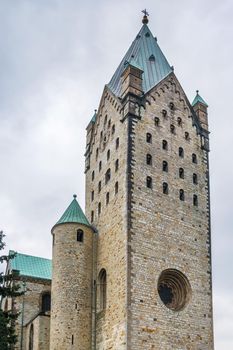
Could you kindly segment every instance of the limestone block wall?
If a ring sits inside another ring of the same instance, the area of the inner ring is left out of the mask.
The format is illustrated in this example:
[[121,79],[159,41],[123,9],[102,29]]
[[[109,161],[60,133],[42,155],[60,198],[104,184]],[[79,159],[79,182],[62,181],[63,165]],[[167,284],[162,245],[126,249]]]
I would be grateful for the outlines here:
[[[66,350],[70,349],[81,350],[87,350],[91,349],[91,324],[92,302],[92,276],[93,232],[91,228],[83,225],[72,223],[56,225],[52,232],[54,236],[53,255],[52,301],[51,320],[50,350]],[[84,237],[83,242],[77,242],[77,230],[84,230]]]
[[25,349],[28,350],[29,349],[29,345],[30,329],[33,324],[33,350],[49,350],[50,334],[50,316],[42,315],[40,315],[36,318],[26,326],[25,333],[26,337],[25,338],[26,342],[26,346]]
[[[212,314],[211,265],[210,248],[208,163],[207,152],[201,148],[201,140],[193,123],[192,114],[183,92],[175,78],[168,77],[161,85],[152,90],[147,97],[148,101],[141,120],[132,122],[132,136],[133,144],[131,151],[132,157],[132,193],[130,207],[130,220],[131,224],[129,240],[130,247],[129,258],[131,270],[128,285],[130,295],[128,329],[128,349],[160,349],[169,350],[192,349],[213,350]],[[158,282],[161,272],[167,269],[174,269],[180,271],[186,276],[191,288],[189,292],[187,304],[182,310],[176,311],[170,309],[162,302],[158,290]],[[163,182],[168,183],[168,194],[163,193]],[[152,181],[152,188],[147,188],[147,179],[148,175]],[[184,200],[179,200],[180,188],[184,190]],[[152,163],[147,165],[147,153],[152,156]],[[151,142],[146,142],[146,133],[152,134]],[[197,195],[198,205],[193,205],[193,195]],[[179,147],[183,147],[184,153],[183,157],[179,156]],[[166,160],[168,167],[167,171],[163,171],[163,164]],[[197,184],[193,184],[193,174],[197,174]],[[167,149],[162,148],[163,140],[167,140]],[[192,162],[193,152],[197,157],[197,163]],[[179,173],[180,167],[184,170],[182,179]]]
[[[23,295],[14,299],[13,303],[16,310],[20,313],[16,323],[16,330],[18,337],[18,341],[15,348],[16,350],[20,349],[21,337],[23,331],[23,349],[27,349],[26,345],[27,339],[26,331],[25,327],[30,321],[36,317],[41,310],[41,298],[43,293],[51,291],[51,280],[36,279],[27,277],[22,277],[26,284],[26,293]],[[22,284],[23,282],[22,280],[16,283]],[[22,330],[21,326],[23,322],[23,330]],[[24,312],[21,311],[24,307]]]
[[[100,105],[96,122],[92,129],[87,136],[87,139],[90,144],[90,150],[86,157],[89,158],[89,167],[86,172],[86,213],[88,218],[97,227],[98,233],[97,261],[96,274],[97,292],[96,331],[93,335],[98,350],[119,350],[126,349],[127,290],[126,286],[127,280],[127,193],[127,180],[126,176],[127,162],[127,123],[121,123],[121,105],[119,100],[115,99],[111,92],[105,89]],[[105,268],[107,280],[106,307],[102,310],[99,304],[98,289],[100,288],[98,276],[101,270]],[[109,168],[111,171],[110,179],[106,181],[106,174]],[[101,188],[98,187],[101,181]]]

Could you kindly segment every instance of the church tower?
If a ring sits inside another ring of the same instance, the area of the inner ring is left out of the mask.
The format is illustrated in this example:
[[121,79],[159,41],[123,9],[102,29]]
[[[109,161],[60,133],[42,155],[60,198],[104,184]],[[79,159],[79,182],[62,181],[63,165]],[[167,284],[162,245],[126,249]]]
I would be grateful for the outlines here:
[[[198,93],[191,105],[177,78],[148,26],[148,19],[146,11],[142,27],[113,76],[109,84],[105,86],[99,106],[87,128],[86,165],[86,215],[98,231],[97,261],[94,276],[96,287],[95,319],[92,335],[93,349],[102,350],[149,350],[153,349],[176,350],[193,349],[210,350],[214,349],[213,338],[210,228],[209,175],[208,153],[209,149],[209,136],[207,114],[207,105]],[[65,226],[58,226],[53,231],[60,230]],[[60,232],[60,237],[65,237],[65,233]],[[79,225],[75,224],[75,231]]]
[[74,199],[60,219],[52,229],[53,241],[53,261],[52,284],[52,304],[50,340],[50,350],[66,350],[73,349],[86,350],[91,349],[92,311],[92,300],[93,262],[92,258],[93,254],[93,237],[94,233],[88,221],[78,203],[76,199],[76,195],[74,195]]

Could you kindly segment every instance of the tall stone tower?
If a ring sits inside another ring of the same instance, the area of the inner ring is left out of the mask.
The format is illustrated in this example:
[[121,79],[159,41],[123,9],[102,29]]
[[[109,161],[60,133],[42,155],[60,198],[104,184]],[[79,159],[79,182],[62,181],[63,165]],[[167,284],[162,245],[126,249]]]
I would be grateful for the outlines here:
[[93,278],[92,274],[93,268],[92,264],[93,244],[93,231],[89,223],[81,209],[76,199],[76,195],[74,195],[74,199],[61,218],[52,229],[53,241],[53,265],[52,288],[52,304],[50,340],[50,350],[64,350],[75,349],[86,350],[91,349],[92,327],[92,284]]
[[[93,272],[96,289],[95,317],[92,330],[93,349],[130,350],[182,350],[186,349],[201,350],[210,350],[214,348],[213,339],[211,265],[210,228],[209,175],[208,153],[209,136],[207,116],[207,105],[198,93],[191,105],[148,25],[147,13],[144,15],[142,27],[113,76],[109,84],[105,86],[99,107],[87,128],[86,167],[86,215],[98,231],[97,262]],[[63,226],[57,226],[60,231]]]

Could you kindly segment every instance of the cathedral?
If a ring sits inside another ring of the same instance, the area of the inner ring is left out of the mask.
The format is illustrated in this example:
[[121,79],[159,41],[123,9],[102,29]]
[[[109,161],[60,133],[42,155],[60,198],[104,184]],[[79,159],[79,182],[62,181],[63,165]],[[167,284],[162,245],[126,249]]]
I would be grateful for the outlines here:
[[67,209],[52,229],[53,261],[18,253],[8,264],[7,273],[14,272],[16,282],[20,284],[25,294],[14,300],[4,300],[4,309],[15,308],[21,312],[17,324],[18,342],[15,349],[26,350],[213,350],[212,278],[211,261],[210,205],[209,182],[209,138],[207,104],[197,91],[191,104],[148,25],[148,13],[144,11],[142,26],[109,82],[104,88],[98,108],[87,126],[85,159],[86,197],[85,211],[80,207],[75,194]]

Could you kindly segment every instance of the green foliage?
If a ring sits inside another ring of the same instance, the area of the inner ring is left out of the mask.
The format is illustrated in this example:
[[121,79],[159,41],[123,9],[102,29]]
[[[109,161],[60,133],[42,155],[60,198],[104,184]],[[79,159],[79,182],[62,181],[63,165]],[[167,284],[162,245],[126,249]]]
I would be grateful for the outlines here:
[[[17,337],[15,333],[15,322],[18,316],[18,314],[15,310],[11,310],[7,311],[0,308],[0,350],[8,350],[12,349],[12,345],[14,345],[17,341]],[[0,276],[0,295],[1,307],[3,298],[13,298],[24,294],[18,290],[21,288],[17,284],[13,283],[14,278],[15,274],[13,273],[6,275],[4,275],[1,271]],[[7,262],[14,257],[16,253],[15,253],[8,256],[4,255],[0,255],[0,263]],[[4,238],[5,236],[1,230],[0,233],[0,252],[5,246]]]

